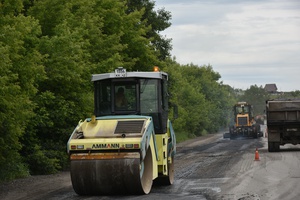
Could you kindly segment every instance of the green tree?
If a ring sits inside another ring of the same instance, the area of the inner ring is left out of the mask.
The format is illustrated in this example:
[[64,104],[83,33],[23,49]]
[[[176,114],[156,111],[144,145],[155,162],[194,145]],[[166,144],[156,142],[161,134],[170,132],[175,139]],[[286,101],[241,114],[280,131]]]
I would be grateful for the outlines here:
[[[35,110],[37,120],[31,122],[27,132],[27,138],[33,138],[30,140],[26,139],[22,142],[25,144],[22,152],[29,164],[31,174],[46,174],[53,173],[62,168],[65,168],[67,163],[67,156],[65,152],[65,146],[68,138],[78,120],[92,114],[92,94],[91,90],[92,86],[90,83],[91,70],[94,66],[89,62],[90,55],[87,49],[89,41],[83,37],[87,33],[83,31],[85,24],[75,27],[67,20],[74,20],[67,5],[61,12],[70,17],[56,24],[49,32],[54,35],[45,35],[40,40],[39,50],[46,57],[43,61],[45,68],[47,78],[39,82],[38,93],[35,99],[37,106]],[[37,7],[33,7],[29,9],[29,13],[33,12],[39,17],[40,4],[36,4]],[[42,4],[51,5],[52,1],[47,2],[43,0]]]
[[24,145],[22,152],[28,162],[31,174],[40,174],[51,173],[65,167],[67,159],[65,152],[65,145],[70,134],[79,120],[90,116],[93,112],[93,98],[92,85],[90,81],[91,74],[109,72],[122,65],[129,70],[147,70],[159,61],[157,52],[152,44],[153,38],[146,37],[151,28],[142,17],[145,12],[144,8],[127,13],[127,8],[124,1],[108,0],[99,1],[93,0],[76,0],[72,1],[44,0],[28,4],[26,14],[39,20],[42,28],[42,34],[39,45],[39,51],[44,56],[43,63],[47,78],[38,82],[38,92],[34,100],[37,105],[34,110],[37,120],[31,122],[27,129],[26,136],[23,141]]
[[291,96],[295,97],[293,98],[298,97],[299,99],[300,95],[300,90],[296,90],[291,92]]
[[184,67],[180,65],[174,61],[169,61],[167,65],[163,70],[169,73],[169,87],[171,98],[171,103],[177,105],[179,114],[178,118],[174,122],[174,129],[176,130],[176,134],[179,141],[198,135],[201,135],[201,133],[204,129],[204,126],[206,123],[207,118],[200,116],[206,116],[207,112],[205,105],[205,99],[204,95],[200,92],[201,88],[197,85],[194,86],[192,78],[187,76],[184,71],[189,69],[188,67]]
[[21,0],[19,1],[2,1],[0,4],[0,56],[1,54],[0,71],[0,128],[1,132],[0,137],[0,180],[8,180],[28,175],[28,169],[26,164],[20,154],[22,146],[21,140],[29,123],[35,116],[34,110],[35,104],[32,100],[37,92],[37,83],[44,78],[44,70],[42,64],[42,55],[36,50],[39,42],[38,36],[42,33],[38,21],[29,16],[27,17],[21,14],[23,4]]
[[220,77],[220,76],[217,72],[213,71],[212,66],[198,66],[193,64],[185,65],[180,65],[173,60],[169,60],[165,69],[170,75],[171,100],[173,104],[177,104],[179,109],[179,118],[174,123],[175,130],[180,134],[179,138],[187,138],[193,136],[198,136],[207,133],[214,132],[224,127],[228,126],[231,107],[234,101],[233,89],[229,86],[218,82]]
[[17,0],[11,1],[5,0],[0,2],[0,51],[1,55],[0,72],[0,153],[0,180],[23,176],[27,174],[50,174],[67,167],[68,161],[65,149],[68,138],[79,120],[90,116],[93,112],[93,91],[90,79],[92,74],[110,72],[121,65],[129,70],[150,71],[153,65],[157,65],[170,74],[170,93],[172,97],[171,102],[177,104],[179,109],[179,117],[174,123],[174,128],[179,132],[183,139],[215,131],[226,124],[227,110],[233,99],[232,88],[219,82],[220,76],[211,66],[181,65],[174,60],[170,60],[171,40],[164,37],[159,33],[171,25],[171,13],[162,9],[154,10],[155,2],[148,0],[139,1],[133,0],[74,0],[70,1],[64,0]]
[[253,105],[253,110],[254,116],[264,114],[265,107],[265,103],[268,98],[269,100],[269,95],[264,89],[262,86],[252,85],[251,85],[249,89],[245,90],[244,94],[243,95],[239,97],[239,101],[245,101],[250,104]]
[[152,43],[159,54],[158,57],[161,60],[166,60],[166,58],[170,57],[170,51],[172,50],[171,39],[165,37],[160,34],[160,32],[165,30],[166,29],[171,26],[171,22],[170,21],[172,17],[170,12],[165,10],[164,8],[161,8],[156,11],[154,8],[155,8],[155,1],[147,0],[127,0],[127,8],[128,6],[127,12],[129,13],[133,12],[137,10],[145,10],[142,16],[142,21],[146,22],[146,26],[152,27],[147,31],[146,36],[149,39],[151,39]]

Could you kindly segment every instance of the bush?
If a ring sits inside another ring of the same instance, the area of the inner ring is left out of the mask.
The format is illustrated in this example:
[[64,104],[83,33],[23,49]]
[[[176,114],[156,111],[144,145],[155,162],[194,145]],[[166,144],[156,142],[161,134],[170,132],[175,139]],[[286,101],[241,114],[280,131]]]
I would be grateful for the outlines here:
[[59,159],[55,158],[56,157],[51,158],[50,156],[56,155],[55,154],[55,152],[51,151],[44,151],[40,149],[40,146],[36,145],[34,149],[36,150],[33,153],[27,157],[31,176],[32,175],[45,174],[50,174],[57,173],[61,168]]
[[29,176],[28,166],[20,161],[18,154],[14,160],[3,165],[0,165],[0,182],[13,180],[13,179],[26,177]]

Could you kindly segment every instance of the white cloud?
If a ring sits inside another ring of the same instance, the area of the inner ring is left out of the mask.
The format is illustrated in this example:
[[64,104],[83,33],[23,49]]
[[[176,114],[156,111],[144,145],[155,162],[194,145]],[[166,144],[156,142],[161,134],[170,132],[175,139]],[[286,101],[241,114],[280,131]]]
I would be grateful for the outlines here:
[[166,7],[164,8],[172,13],[172,26],[162,33],[172,39],[173,47],[172,55],[176,57],[177,61],[182,64],[193,63],[199,65],[204,65],[211,64],[215,70],[221,74],[223,82],[237,88],[249,88],[251,84],[264,85],[267,83],[276,83],[278,88],[285,91],[294,90],[300,90],[300,79],[298,78],[300,74],[300,2],[289,0],[230,1],[220,1],[216,0],[206,1],[164,1],[156,2],[158,8]]

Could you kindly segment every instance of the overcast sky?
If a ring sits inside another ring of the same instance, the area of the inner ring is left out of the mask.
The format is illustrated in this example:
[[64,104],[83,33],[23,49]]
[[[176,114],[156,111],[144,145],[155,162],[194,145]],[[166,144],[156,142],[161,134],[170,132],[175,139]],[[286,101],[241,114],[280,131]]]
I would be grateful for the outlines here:
[[172,54],[180,64],[212,65],[213,69],[221,75],[221,81],[235,88],[248,89],[252,85],[264,86],[269,83],[274,83],[278,86],[278,91],[289,91],[300,90],[300,0],[155,0],[157,8],[164,8],[172,14],[172,25],[168,29],[160,33],[168,38],[172,38],[172,43],[173,47]]

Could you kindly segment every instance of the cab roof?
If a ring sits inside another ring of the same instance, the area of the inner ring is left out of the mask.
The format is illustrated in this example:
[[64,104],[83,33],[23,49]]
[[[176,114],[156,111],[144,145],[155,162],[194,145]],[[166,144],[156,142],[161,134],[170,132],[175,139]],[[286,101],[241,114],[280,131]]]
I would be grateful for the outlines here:
[[[96,81],[108,79],[117,78],[144,78],[159,79],[163,79],[163,75],[164,76],[168,79],[168,74],[164,72],[159,71],[157,72],[126,72],[126,69],[122,68],[119,68],[114,71],[116,72],[109,73],[97,74],[93,74],[92,76],[92,80],[93,82]],[[122,73],[119,73],[120,70],[122,70]]]

